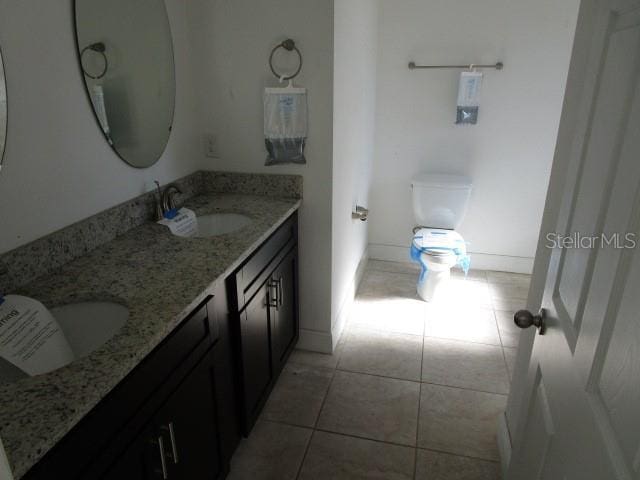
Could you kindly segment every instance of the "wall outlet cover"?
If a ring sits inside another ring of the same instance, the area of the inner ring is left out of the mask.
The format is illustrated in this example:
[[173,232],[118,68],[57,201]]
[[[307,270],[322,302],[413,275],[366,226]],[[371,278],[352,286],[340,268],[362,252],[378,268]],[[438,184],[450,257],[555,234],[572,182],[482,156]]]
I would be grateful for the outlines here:
[[215,158],[219,158],[218,137],[212,133],[208,133],[203,135],[204,152],[207,157]]

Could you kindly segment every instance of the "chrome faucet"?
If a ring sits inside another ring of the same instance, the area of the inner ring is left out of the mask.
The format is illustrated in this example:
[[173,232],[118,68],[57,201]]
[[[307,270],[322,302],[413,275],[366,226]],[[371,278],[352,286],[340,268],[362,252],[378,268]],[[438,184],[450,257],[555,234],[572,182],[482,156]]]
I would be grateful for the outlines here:
[[182,191],[174,184],[170,184],[165,187],[162,197],[162,201],[163,213],[176,208],[176,206],[174,198],[174,194],[182,194]]
[[154,181],[157,187],[156,210],[156,215],[158,220],[162,220],[166,212],[177,207],[174,198],[174,194],[182,194],[182,191],[174,184],[170,184],[165,187],[163,192],[158,181]]

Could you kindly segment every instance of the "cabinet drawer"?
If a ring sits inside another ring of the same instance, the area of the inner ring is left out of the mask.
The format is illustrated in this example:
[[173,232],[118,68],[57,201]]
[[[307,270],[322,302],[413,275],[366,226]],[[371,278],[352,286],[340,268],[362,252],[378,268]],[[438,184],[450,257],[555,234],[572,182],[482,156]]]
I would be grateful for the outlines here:
[[237,291],[238,306],[241,310],[244,304],[245,293],[250,289],[261,274],[279,252],[293,240],[297,239],[297,213],[295,213],[265,241],[235,274],[235,280]]
[[[205,342],[208,347],[209,341],[210,326],[214,322],[210,322],[208,309],[210,309],[213,316],[213,306],[212,297],[208,297],[202,305],[187,317],[179,327],[144,360],[124,382],[133,382],[145,384],[150,386],[162,384],[168,373],[176,369],[201,343]],[[208,303],[212,304],[208,307]]]

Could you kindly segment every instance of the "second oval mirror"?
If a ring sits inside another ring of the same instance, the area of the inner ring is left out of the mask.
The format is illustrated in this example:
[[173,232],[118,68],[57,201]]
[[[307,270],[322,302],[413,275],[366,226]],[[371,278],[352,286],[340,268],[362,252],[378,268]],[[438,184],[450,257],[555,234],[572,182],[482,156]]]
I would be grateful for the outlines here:
[[2,166],[4,151],[6,142],[7,122],[7,96],[3,62],[2,53],[0,50],[0,170]]
[[175,79],[172,38],[164,0],[75,0],[76,34],[79,58],[87,91],[100,127],[109,143],[121,158],[134,167],[141,168],[153,165],[162,154],[168,141],[173,120],[175,97]]

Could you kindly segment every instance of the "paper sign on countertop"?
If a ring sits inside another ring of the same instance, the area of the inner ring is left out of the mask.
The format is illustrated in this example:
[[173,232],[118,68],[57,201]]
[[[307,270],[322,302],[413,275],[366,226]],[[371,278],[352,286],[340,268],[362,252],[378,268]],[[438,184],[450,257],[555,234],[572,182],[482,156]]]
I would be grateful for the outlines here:
[[193,211],[186,208],[181,208],[173,218],[165,218],[157,222],[168,227],[174,235],[185,237],[193,237],[197,232],[197,221],[195,213]]
[[0,305],[0,356],[31,376],[46,373],[71,363],[75,358],[73,352],[58,323],[53,316],[42,303],[30,298],[16,295],[8,295]]

